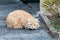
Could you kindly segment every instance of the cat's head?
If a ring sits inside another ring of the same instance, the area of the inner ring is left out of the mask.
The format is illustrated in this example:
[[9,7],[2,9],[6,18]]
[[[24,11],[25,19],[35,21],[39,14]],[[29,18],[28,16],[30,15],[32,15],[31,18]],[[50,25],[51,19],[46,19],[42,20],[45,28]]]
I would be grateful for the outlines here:
[[29,20],[27,23],[26,27],[29,29],[38,29],[40,26],[38,22],[34,20],[32,21]]
[[29,28],[34,29],[38,29],[40,27],[39,23],[36,22],[35,24],[35,22],[28,25],[32,26]]

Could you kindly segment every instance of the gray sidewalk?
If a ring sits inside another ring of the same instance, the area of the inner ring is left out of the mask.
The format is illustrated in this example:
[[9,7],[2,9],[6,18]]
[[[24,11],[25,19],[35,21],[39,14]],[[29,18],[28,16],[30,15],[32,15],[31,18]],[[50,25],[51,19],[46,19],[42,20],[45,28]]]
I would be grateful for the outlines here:
[[[0,40],[59,40],[57,38],[53,38],[47,33],[48,29],[47,31],[45,27],[42,23],[43,22],[40,22],[41,28],[37,30],[33,30],[21,29],[20,30],[16,29],[11,29],[9,30],[6,25],[5,20],[5,18],[3,17],[7,16],[8,13],[14,10],[21,9],[26,10],[26,11],[31,13],[33,16],[33,14],[38,12],[39,10],[39,5],[38,7],[39,3],[31,3],[34,9],[34,10],[30,9],[28,6],[21,3],[17,3],[19,4],[15,4],[5,5],[0,5]],[[35,12],[33,11],[35,10]]]

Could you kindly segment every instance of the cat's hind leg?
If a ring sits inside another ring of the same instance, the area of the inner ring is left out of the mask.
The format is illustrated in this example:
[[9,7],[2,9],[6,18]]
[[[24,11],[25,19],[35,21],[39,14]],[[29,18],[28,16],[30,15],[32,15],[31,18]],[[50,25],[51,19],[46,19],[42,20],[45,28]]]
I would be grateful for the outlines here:
[[10,28],[12,28],[12,20],[7,18],[6,23],[7,23],[7,27]]

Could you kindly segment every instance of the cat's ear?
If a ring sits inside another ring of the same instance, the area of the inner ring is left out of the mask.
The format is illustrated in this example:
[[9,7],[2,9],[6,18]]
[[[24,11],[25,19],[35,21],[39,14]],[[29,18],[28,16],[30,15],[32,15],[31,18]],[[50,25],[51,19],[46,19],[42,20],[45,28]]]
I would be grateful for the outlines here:
[[36,17],[36,22],[40,23],[39,22],[39,19],[37,18]]

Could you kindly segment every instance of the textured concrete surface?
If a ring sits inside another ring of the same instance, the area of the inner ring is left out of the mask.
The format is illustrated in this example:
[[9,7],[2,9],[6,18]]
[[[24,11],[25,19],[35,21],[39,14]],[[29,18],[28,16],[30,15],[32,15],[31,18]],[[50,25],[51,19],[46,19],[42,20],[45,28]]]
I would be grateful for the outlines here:
[[[31,3],[33,8],[35,9],[33,10],[28,7],[28,6],[21,3],[17,3],[19,4],[14,4],[4,5],[0,5],[0,40],[59,40],[57,38],[53,38],[47,33],[48,29],[47,31],[45,27],[42,23],[43,22],[39,22],[41,26],[42,27],[37,30],[32,30],[22,29],[18,30],[20,29],[8,29],[5,22],[5,18],[9,12],[13,11],[14,10],[21,9],[25,10],[29,12],[33,15],[37,15],[36,14],[39,10],[39,3]],[[34,12],[34,10],[35,10],[35,11]]]

